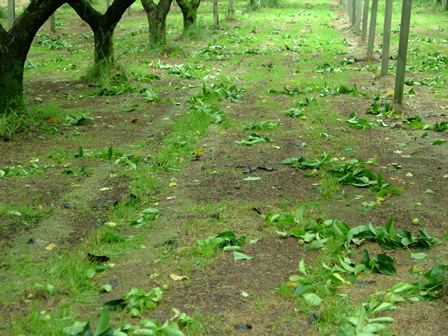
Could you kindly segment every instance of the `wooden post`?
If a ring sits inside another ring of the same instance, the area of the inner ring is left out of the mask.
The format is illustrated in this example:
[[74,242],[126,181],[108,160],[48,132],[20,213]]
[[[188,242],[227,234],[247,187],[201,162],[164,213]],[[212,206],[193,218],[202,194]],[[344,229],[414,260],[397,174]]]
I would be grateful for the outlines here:
[[50,17],[49,19],[50,25],[50,31],[54,33],[56,32],[56,17],[54,12]]
[[351,14],[351,23],[353,27],[355,27],[356,21],[356,6],[357,0],[352,0],[351,3],[352,1],[351,11],[350,16]]
[[404,82],[405,80],[406,66],[408,45],[412,4],[412,0],[403,0],[402,10],[402,14],[400,28],[400,35],[396,75],[395,86],[394,99],[396,103],[401,104],[403,100]]
[[215,28],[219,28],[219,7],[218,0],[213,0],[213,20]]
[[15,0],[8,0],[8,21],[9,29],[12,28],[13,25],[15,20],[16,15],[15,14]]
[[386,0],[385,9],[384,25],[383,38],[382,55],[381,76],[385,76],[388,72],[390,52],[391,29],[392,18],[393,0]]
[[377,18],[378,4],[378,0],[372,0],[371,16],[370,21],[370,25],[368,43],[367,58],[371,58],[373,57],[373,53],[375,40],[376,28]]
[[234,0],[229,0],[228,5],[228,9],[227,16],[228,14],[228,19],[233,19],[234,17]]
[[357,0],[357,5],[356,26],[356,31],[357,33],[361,33],[361,29],[362,15],[362,0]]
[[368,21],[369,11],[369,0],[364,0],[363,14],[362,27],[362,31],[361,35],[362,41],[366,42],[367,34]]

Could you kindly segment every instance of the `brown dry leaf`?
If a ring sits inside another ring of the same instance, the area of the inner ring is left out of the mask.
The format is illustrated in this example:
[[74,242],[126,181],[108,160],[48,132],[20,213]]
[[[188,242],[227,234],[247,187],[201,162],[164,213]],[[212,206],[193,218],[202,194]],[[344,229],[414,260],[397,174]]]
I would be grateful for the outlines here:
[[54,117],[51,117],[47,119],[47,122],[50,123],[58,123],[59,121],[58,119]]

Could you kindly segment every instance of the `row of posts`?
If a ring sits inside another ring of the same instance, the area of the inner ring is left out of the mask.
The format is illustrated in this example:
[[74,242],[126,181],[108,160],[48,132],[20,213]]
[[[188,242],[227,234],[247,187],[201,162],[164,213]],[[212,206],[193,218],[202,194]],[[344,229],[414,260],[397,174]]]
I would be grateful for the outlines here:
[[[356,33],[361,35],[362,42],[367,42],[367,59],[372,59],[374,51],[379,0],[340,0],[340,4],[344,6],[350,19],[350,22]],[[401,104],[403,99],[406,64],[409,36],[412,0],[402,0],[402,9],[400,29],[400,34],[395,83],[394,99],[396,103]],[[390,52],[391,32],[393,5],[393,0],[385,0],[385,6],[381,65],[381,76],[387,75],[389,66]]]
[[[16,18],[15,4],[15,0],[8,0],[8,25],[10,29],[13,25]],[[56,32],[56,18],[54,13],[53,15],[51,15],[49,20],[51,33],[52,32]],[[105,0],[107,8],[110,6],[110,0]],[[131,15],[131,7],[129,7],[128,10],[128,14]]]

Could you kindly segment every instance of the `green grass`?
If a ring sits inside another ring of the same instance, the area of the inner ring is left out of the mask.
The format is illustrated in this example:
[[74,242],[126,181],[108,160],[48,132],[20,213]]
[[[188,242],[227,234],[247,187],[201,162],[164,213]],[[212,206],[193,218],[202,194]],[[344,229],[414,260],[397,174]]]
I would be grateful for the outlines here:
[[[28,316],[22,316],[14,327],[15,334],[25,333],[52,335],[59,335],[61,330],[76,313],[76,306],[82,303],[92,305],[96,298],[98,291],[97,285],[89,279],[88,274],[92,267],[85,259],[88,251],[113,256],[120,255],[124,252],[138,248],[145,240],[145,236],[151,231],[152,225],[148,223],[138,231],[129,228],[129,222],[137,218],[139,213],[146,207],[155,202],[154,196],[165,192],[161,185],[161,179],[157,174],[162,166],[172,172],[177,172],[188,162],[197,142],[204,134],[211,123],[210,117],[204,113],[192,111],[174,120],[171,130],[163,140],[158,154],[154,157],[153,164],[139,164],[135,170],[124,171],[123,175],[130,179],[130,191],[135,197],[135,201],[124,200],[114,207],[108,215],[108,222],[118,223],[116,227],[101,225],[85,242],[78,245],[76,252],[62,252],[56,257],[35,265],[31,265],[33,257],[28,254],[27,248],[19,252],[21,247],[16,247],[16,252],[25,256],[20,261],[16,258],[7,258],[18,277],[14,287],[3,288],[3,297],[9,300],[13,300],[24,291],[33,291],[33,283],[50,284],[58,289],[59,293],[66,293],[65,297],[58,296],[58,304],[45,315],[32,308]],[[14,212],[20,210],[29,215],[36,215],[31,209],[14,208]],[[32,299],[32,307],[41,305],[40,299]],[[2,212],[7,213],[11,212],[11,207],[3,206]],[[49,108],[47,115],[55,116],[54,110]],[[65,307],[61,311],[58,307]],[[63,158],[67,156],[62,152]]]
[[35,106],[24,110],[12,111],[11,112],[0,116],[0,138],[10,139],[17,133],[36,131],[43,131],[50,134],[57,132],[57,129],[46,121],[50,118],[54,118],[62,120],[65,114],[65,112],[59,107],[53,104],[44,104],[46,105]]
[[[257,11],[248,11],[246,1],[238,1],[237,21],[225,22],[220,30],[211,29],[211,4],[205,3],[200,7],[200,24],[182,36],[181,13],[171,13],[168,18],[168,47],[152,51],[148,49],[145,17],[138,12],[141,4],[134,4],[132,17],[126,15],[117,29],[116,42],[117,61],[127,70],[125,83],[111,83],[109,73],[96,79],[100,88],[130,87],[133,92],[107,97],[111,104],[146,104],[139,91],[150,86],[161,96],[161,101],[148,104],[148,110],[166,107],[169,120],[159,120],[147,127],[165,133],[161,141],[139,140],[129,148],[124,146],[115,150],[131,155],[145,157],[134,168],[116,163],[117,156],[104,161],[100,156],[91,157],[90,163],[104,167],[92,169],[91,177],[115,174],[128,179],[129,194],[103,215],[100,225],[74,249],[66,250],[64,245],[58,255],[36,264],[35,257],[43,254],[20,244],[7,257],[17,275],[0,290],[6,302],[13,302],[23,293],[35,295],[29,304],[29,312],[14,318],[13,335],[61,335],[61,329],[76,320],[97,320],[99,287],[113,271],[98,272],[91,280],[87,275],[92,267],[85,259],[87,251],[119,258],[125,256],[131,264],[140,260],[141,248],[145,246],[147,261],[155,259],[154,269],[188,275],[196,270],[219,261],[223,254],[216,251],[198,251],[196,241],[226,230],[256,238],[276,235],[274,228],[260,225],[260,219],[254,219],[253,202],[245,200],[232,201],[212,200],[205,204],[190,200],[180,191],[180,202],[172,209],[161,208],[161,217],[155,222],[149,221],[140,229],[130,228],[129,223],[139,218],[145,207],[157,207],[171,192],[167,183],[180,177],[180,173],[202,145],[203,136],[215,146],[227,146],[220,137],[220,127],[233,136],[251,122],[257,123],[260,113],[263,120],[280,120],[280,125],[270,130],[255,123],[279,145],[284,138],[295,140],[290,154],[300,153],[308,157],[318,157],[325,152],[335,157],[355,157],[361,150],[357,136],[347,132],[345,120],[338,113],[341,108],[331,96],[320,97],[323,88],[336,88],[343,84],[349,86],[361,76],[372,77],[377,70],[377,64],[343,66],[341,60],[348,49],[341,33],[327,27],[328,17],[334,18],[334,4],[284,1],[265,1]],[[92,38],[87,27],[81,27],[73,33],[66,33],[73,22],[73,13],[64,6],[58,13],[58,21],[66,24],[59,37],[39,35],[31,51],[26,70],[26,80],[32,81],[38,76],[45,81],[78,79],[87,73],[92,61]],[[351,300],[333,288],[325,290],[322,262],[332,264],[342,252],[339,241],[330,241],[309,266],[310,274],[315,280],[316,292],[324,301],[316,327],[320,335],[334,335],[338,324],[352,312]],[[443,64],[436,59],[429,69],[422,70],[422,62],[429,52],[446,50],[445,35],[436,27],[443,25],[446,15],[430,9],[417,7],[416,27],[410,40],[416,49],[410,56],[410,66],[422,77],[444,76],[446,69],[435,70]],[[63,109],[54,104],[32,106],[25,114],[13,114],[0,120],[0,137],[9,137],[18,132],[57,133],[60,125],[47,122],[49,118],[65,120],[67,116],[94,115],[95,109]],[[225,122],[214,126],[215,119],[204,109],[194,109],[181,98],[185,96],[200,96],[201,82],[207,74],[213,83],[225,83],[225,78],[234,76],[237,87],[246,89],[242,102],[219,100],[214,92],[205,102],[222,111]],[[314,312],[302,299],[296,298],[288,285],[278,283],[276,303],[294,302],[301,313],[286,311],[274,323],[295,323]],[[335,178],[322,169],[317,187],[319,194],[310,207],[319,209],[335,201],[341,190]],[[227,328],[220,319],[205,312],[197,312],[194,316],[196,323],[186,331],[186,335],[205,335],[210,332]],[[0,203],[0,216],[11,218],[10,211],[20,211],[28,220],[47,219],[47,209]],[[200,70],[191,70],[196,79],[187,79],[159,67],[158,62],[165,65],[203,66]],[[358,104],[372,101],[370,90],[359,87],[360,93],[336,97],[357,108]],[[304,108],[306,118],[290,119],[282,113],[311,97],[317,100]],[[260,205],[270,210],[277,207],[289,210],[297,200],[278,198]],[[260,294],[252,304],[255,310],[269,310],[272,297]],[[72,161],[74,152],[61,150],[52,153],[53,160],[59,164]],[[268,89],[280,91],[285,87],[306,89],[310,92],[294,96],[272,93]],[[74,138],[77,145],[107,153],[108,147],[97,149],[89,147],[91,138],[82,135]],[[91,88],[80,88],[72,102],[87,101]],[[90,191],[86,190],[74,195],[81,200],[81,211],[89,212],[88,200],[82,201]],[[172,237],[182,246],[177,250],[158,245]],[[56,294],[45,293],[35,284],[52,285],[57,289]],[[50,238],[65,235],[55,224],[55,230],[49,232]],[[161,81],[144,79],[151,73],[162,77]],[[435,36],[432,42],[422,41],[420,36]],[[215,167],[206,167],[203,174],[214,173]],[[126,316],[116,316],[116,322],[127,322]],[[443,96],[447,89],[441,86],[438,95]],[[126,116],[117,113],[123,123]],[[285,281],[290,273],[295,269],[285,272]],[[174,109],[177,101],[182,107]]]

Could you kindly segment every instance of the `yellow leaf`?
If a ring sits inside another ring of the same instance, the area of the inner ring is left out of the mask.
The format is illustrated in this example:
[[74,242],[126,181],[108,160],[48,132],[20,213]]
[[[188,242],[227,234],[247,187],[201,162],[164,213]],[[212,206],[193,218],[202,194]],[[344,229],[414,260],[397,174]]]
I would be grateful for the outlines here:
[[197,155],[203,155],[205,153],[204,149],[200,148],[196,150],[195,153]]
[[54,243],[52,243],[50,244],[44,248],[48,251],[52,251],[56,246],[56,244]]
[[169,185],[169,187],[173,187],[177,186],[177,183],[175,182],[170,182]]
[[336,279],[340,281],[344,284],[351,284],[350,282],[345,279],[338,273],[333,273],[333,275]]
[[160,274],[158,273],[153,273],[149,275],[149,278],[152,280],[154,280],[160,276]]
[[175,281],[179,281],[186,280],[189,278],[186,276],[185,276],[174,274],[170,274],[170,278]]

